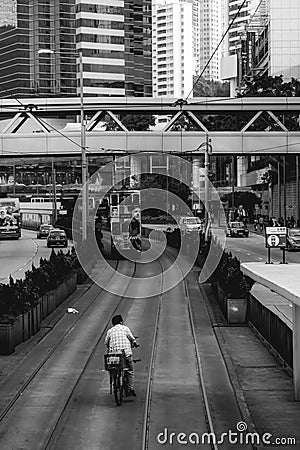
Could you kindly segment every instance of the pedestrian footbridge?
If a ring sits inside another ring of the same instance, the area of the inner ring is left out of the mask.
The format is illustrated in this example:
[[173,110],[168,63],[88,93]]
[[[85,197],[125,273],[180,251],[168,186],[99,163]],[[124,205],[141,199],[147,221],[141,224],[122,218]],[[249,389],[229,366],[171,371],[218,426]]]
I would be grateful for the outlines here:
[[[296,97],[195,98],[188,101],[169,98],[149,98],[85,97],[82,106],[79,97],[73,98],[50,98],[4,99],[0,100],[0,157],[64,155],[75,155],[81,152],[83,147],[91,154],[122,154],[140,152],[163,152],[181,154],[205,152],[209,142],[209,149],[213,155],[284,154],[299,154],[300,144],[300,99]],[[157,125],[148,130],[146,125],[140,120],[141,116],[156,116]]]

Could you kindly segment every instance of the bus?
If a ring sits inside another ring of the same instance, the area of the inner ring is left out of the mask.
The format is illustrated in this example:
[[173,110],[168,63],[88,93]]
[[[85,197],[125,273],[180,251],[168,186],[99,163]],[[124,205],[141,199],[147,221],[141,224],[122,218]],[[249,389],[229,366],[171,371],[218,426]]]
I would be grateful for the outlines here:
[[115,190],[110,192],[107,196],[109,204],[109,220],[111,236],[111,250],[112,254],[116,254],[119,251],[129,250],[133,247],[137,250],[141,251],[141,198],[139,190]]
[[21,236],[20,205],[18,198],[0,198],[0,238],[10,238],[19,239]]

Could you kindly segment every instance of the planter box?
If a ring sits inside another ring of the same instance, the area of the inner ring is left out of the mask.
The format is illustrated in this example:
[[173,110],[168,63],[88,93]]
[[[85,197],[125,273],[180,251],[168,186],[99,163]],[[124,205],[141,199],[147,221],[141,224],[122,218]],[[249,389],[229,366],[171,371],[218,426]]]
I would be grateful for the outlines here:
[[236,299],[228,298],[223,290],[218,283],[212,283],[212,289],[216,299],[226,319],[229,324],[242,324],[246,323],[247,319],[247,313],[248,303],[247,299],[242,298]]
[[42,297],[39,302],[35,307],[23,314],[17,317],[16,318],[13,324],[0,324],[0,354],[4,355],[8,355],[14,352],[17,345],[28,339],[39,331],[41,327],[41,321],[46,317],[64,300],[76,289],[76,285],[77,275],[75,274],[68,278],[60,285],[58,287]]
[[15,351],[15,347],[13,335],[13,324],[0,324],[0,354],[3,355],[8,355],[14,352]]
[[228,323],[235,324],[242,324],[246,323],[247,313],[247,306],[248,304],[247,299],[242,298],[238,299],[235,299],[227,298],[227,319]]

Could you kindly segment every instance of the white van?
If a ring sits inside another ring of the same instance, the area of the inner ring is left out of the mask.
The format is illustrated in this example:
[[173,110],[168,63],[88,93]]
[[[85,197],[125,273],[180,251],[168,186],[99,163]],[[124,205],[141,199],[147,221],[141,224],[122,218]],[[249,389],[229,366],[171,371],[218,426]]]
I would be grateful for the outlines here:
[[186,233],[203,231],[202,223],[199,217],[196,217],[189,216],[185,217],[181,217],[179,220],[179,226],[180,230]]

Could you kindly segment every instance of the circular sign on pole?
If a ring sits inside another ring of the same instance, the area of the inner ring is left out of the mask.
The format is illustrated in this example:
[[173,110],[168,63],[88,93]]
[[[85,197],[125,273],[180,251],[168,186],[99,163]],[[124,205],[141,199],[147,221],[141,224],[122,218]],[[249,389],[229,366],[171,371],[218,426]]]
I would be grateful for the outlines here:
[[278,236],[276,235],[271,235],[267,238],[267,242],[270,247],[277,247],[279,244],[280,240]]

